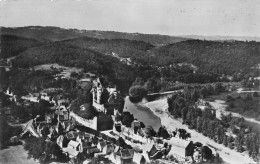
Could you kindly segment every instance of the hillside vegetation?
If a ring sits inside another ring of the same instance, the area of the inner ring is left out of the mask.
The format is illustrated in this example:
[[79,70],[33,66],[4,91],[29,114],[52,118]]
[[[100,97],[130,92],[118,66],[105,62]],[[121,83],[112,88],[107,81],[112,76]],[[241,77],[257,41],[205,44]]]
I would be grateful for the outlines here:
[[30,39],[28,38],[11,35],[0,35],[0,41],[1,39],[0,45],[1,49],[0,54],[0,58],[6,58],[15,56],[29,48],[39,46],[43,44],[43,43],[39,41],[34,39]]
[[121,57],[132,57],[141,55],[145,55],[145,52],[154,48],[154,46],[148,43],[143,42],[139,41],[134,41],[122,39],[114,39],[110,40],[106,39],[98,39],[86,37],[81,37],[83,38],[69,39],[71,40],[62,41],[63,44],[66,44],[75,46],[81,48],[87,48],[101,53],[106,54],[114,52],[120,56]]
[[[14,67],[30,68],[36,65],[54,63],[70,67],[81,67],[86,72],[91,71],[108,77],[118,84],[129,88],[134,80],[138,77],[142,77],[145,82],[150,78],[154,78],[157,83],[164,86],[171,84],[174,86],[175,81],[187,83],[206,83],[220,81],[220,77],[224,73],[235,77],[239,74],[243,76],[249,73],[251,67],[260,63],[260,42],[229,41],[219,42],[215,41],[189,40],[173,43],[167,45],[155,46],[148,42],[134,40],[130,40],[142,34],[135,35],[131,34],[132,38],[122,37],[131,35],[126,33],[91,31],[85,31],[70,29],[65,29],[54,27],[37,27],[6,28],[2,28],[1,34],[9,33],[15,34],[19,36],[1,35],[4,40],[1,55],[5,57],[15,56],[19,55],[13,62]],[[132,59],[132,65],[128,65],[114,57],[111,56],[112,52],[116,53],[120,57],[128,57]],[[196,69],[190,67],[189,64],[193,64]],[[157,36],[159,42],[161,36]],[[40,41],[28,38],[36,38]],[[236,81],[242,80],[237,77]],[[88,35],[96,38],[86,37]],[[151,38],[156,37],[156,35],[152,35]],[[118,34],[117,39],[115,39],[116,34]],[[143,34],[148,38],[146,34]],[[20,36],[26,36],[26,38]]]
[[134,67],[126,65],[122,63],[117,59],[108,55],[104,55],[98,52],[88,49],[82,49],[74,46],[70,46],[66,44],[60,43],[53,43],[29,49],[21,53],[13,62],[13,66],[16,68],[22,67],[23,68],[29,68],[37,65],[49,63],[58,63],[58,64],[70,67],[81,67],[86,72],[95,72],[100,75],[104,75],[108,77],[113,81],[120,85],[121,84],[127,87],[132,83],[137,76],[141,76],[145,77],[150,76],[146,71],[142,72],[143,71],[138,71],[139,69],[138,67]]
[[200,70],[209,71],[220,74],[221,73],[233,73],[237,71],[243,70],[247,70],[256,64],[260,63],[260,42],[243,42],[241,41],[225,42],[207,41],[195,40],[189,40],[165,46],[155,49],[150,53],[153,59],[151,63],[158,65],[165,65],[170,64],[174,62],[179,63],[185,62],[187,63],[191,63],[198,67]]
[[28,26],[26,27],[8,28],[2,27],[0,32],[3,34],[7,34],[21,36],[31,38],[33,38],[45,41],[58,41],[70,39],[80,37],[88,37],[100,39],[125,39],[130,40],[143,41],[154,45],[158,45],[158,46],[177,42],[186,40],[189,38],[171,36],[155,34],[149,34],[131,33],[127,33],[111,31],[106,31],[88,30],[66,29],[61,28],[57,27],[53,27],[49,26],[45,27],[39,26]]

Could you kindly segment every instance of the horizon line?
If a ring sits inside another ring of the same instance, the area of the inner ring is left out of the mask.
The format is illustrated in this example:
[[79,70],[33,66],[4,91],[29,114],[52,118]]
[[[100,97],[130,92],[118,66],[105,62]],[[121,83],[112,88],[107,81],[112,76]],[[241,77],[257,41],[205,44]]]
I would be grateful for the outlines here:
[[[47,26],[37,25],[28,25],[24,26],[0,26],[0,28],[17,28],[34,27],[48,27],[59,28],[69,30],[89,31],[95,31],[112,32],[125,33],[132,34],[136,34],[153,35],[169,36],[172,37],[189,37],[191,36],[196,37],[242,37],[259,38],[260,40],[260,36],[244,35],[216,35],[218,34],[212,35],[194,34],[166,34],[154,33],[136,32],[123,31],[105,30],[87,29],[74,28],[57,26],[45,25]],[[1,29],[0,32],[1,34]],[[191,39],[193,38],[189,38]]]

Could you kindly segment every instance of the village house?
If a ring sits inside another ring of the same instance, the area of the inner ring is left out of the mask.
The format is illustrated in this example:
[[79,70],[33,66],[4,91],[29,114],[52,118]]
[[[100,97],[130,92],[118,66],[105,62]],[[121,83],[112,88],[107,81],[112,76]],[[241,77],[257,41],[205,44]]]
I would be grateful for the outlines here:
[[41,99],[51,102],[52,100],[52,99],[57,92],[62,91],[62,88],[46,88],[48,89],[43,89],[40,93],[40,99]]
[[146,155],[150,158],[148,159],[145,160],[158,159],[162,158],[163,154],[161,150],[157,149],[154,143],[146,143],[146,144],[142,146],[143,154],[148,154]]
[[45,116],[45,122],[48,123],[52,123],[52,121],[54,118],[54,113],[46,113]]
[[109,158],[113,163],[118,164],[128,164],[133,162],[134,150],[132,149],[117,149],[115,148],[113,153],[111,154]]
[[70,140],[67,147],[62,149],[64,153],[66,153],[69,157],[70,158],[76,158],[78,154],[82,151],[82,147],[80,143],[76,141]]
[[189,141],[174,137],[173,137],[169,140],[167,140],[168,144],[172,145],[171,149],[169,153],[170,154],[176,155],[184,159],[184,158],[188,157],[192,157],[194,152],[194,148],[193,143],[192,141]]
[[7,89],[4,93],[7,95],[12,97],[13,96],[14,96],[13,92],[9,89],[11,88],[7,88]]
[[22,95],[21,99],[30,101],[31,102],[39,102],[39,93],[29,93],[29,95],[23,96]]
[[78,133],[74,131],[70,131],[66,133],[66,137],[70,140],[76,140],[78,136]]
[[86,90],[90,90],[92,87],[92,82],[93,84],[92,79],[91,77],[87,77],[80,79],[78,82],[78,87],[79,85],[82,89]]
[[83,141],[82,143],[83,151],[84,153],[91,154],[99,153],[100,152],[96,145],[94,144],[92,143],[94,142]]
[[135,134],[137,134],[138,131],[141,127],[140,120],[139,122],[136,118],[131,124],[131,128],[133,129]]
[[14,102],[18,105],[21,103],[17,102],[20,100],[18,96],[16,95],[14,95],[14,94],[10,89],[9,87],[4,93],[9,96],[9,100]]
[[96,78],[96,74],[89,72],[83,74],[85,75],[83,76],[87,77]]
[[69,119],[69,113],[67,108],[63,105],[61,106],[59,106],[57,110],[56,109],[55,114],[59,115],[58,116],[58,120],[61,121],[65,121]]

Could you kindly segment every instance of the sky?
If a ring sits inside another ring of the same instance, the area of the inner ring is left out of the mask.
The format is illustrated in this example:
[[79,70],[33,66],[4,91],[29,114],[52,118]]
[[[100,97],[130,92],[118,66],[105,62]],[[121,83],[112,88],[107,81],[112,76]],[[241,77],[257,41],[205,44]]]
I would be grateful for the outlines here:
[[0,0],[0,26],[10,27],[33,26],[54,26],[66,28],[73,28],[91,30],[97,30],[146,33],[173,35],[196,35],[213,36],[217,35],[222,36],[256,36],[260,37],[260,0]]

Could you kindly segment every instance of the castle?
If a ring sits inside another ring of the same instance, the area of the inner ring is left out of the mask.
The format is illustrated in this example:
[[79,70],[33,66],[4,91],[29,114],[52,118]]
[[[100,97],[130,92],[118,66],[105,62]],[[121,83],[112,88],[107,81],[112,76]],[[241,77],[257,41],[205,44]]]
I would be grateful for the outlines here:
[[104,113],[109,115],[113,115],[115,110],[118,111],[118,110],[121,111],[123,106],[123,100],[118,91],[117,90],[116,86],[109,86],[105,88],[103,84],[103,81],[99,78],[98,78],[94,81],[93,82],[93,87],[91,91],[92,93],[93,99],[92,104],[95,109],[99,112],[104,112]]

